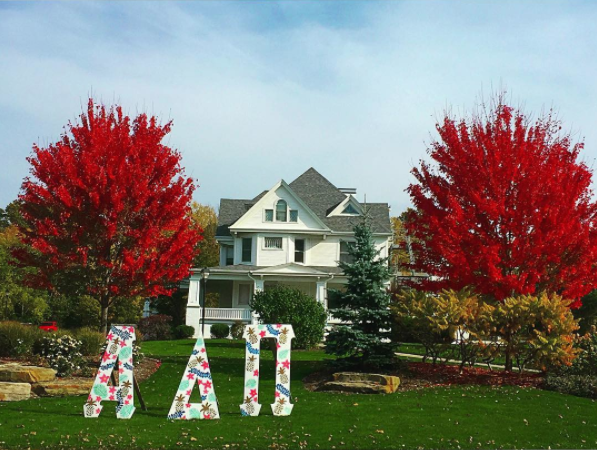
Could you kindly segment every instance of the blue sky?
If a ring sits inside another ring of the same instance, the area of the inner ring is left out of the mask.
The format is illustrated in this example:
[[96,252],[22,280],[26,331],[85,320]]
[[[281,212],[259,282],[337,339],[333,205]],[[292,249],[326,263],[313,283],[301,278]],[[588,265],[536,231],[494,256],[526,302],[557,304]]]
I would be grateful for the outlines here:
[[288,183],[312,165],[337,186],[357,188],[359,200],[389,202],[396,216],[410,204],[405,189],[413,179],[409,171],[426,153],[427,144],[433,139],[435,121],[447,107],[458,115],[472,109],[478,96],[506,86],[513,104],[535,115],[554,106],[568,129],[587,144],[582,157],[592,167],[597,156],[597,1],[414,1],[307,1],[263,2],[256,1],[138,2],[0,2],[0,208],[17,197],[22,179],[28,174],[27,158],[33,143],[45,145],[58,139],[65,123],[76,118],[89,95],[106,103],[119,102],[130,115],[144,111],[175,122],[167,143],[181,151],[186,172],[197,180],[196,201],[217,206],[220,198],[250,198],[284,178]]

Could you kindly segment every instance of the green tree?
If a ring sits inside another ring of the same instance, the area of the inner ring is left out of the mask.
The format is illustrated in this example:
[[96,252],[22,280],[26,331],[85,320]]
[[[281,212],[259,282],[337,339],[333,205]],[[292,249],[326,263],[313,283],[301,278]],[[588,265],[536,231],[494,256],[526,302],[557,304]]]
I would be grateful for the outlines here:
[[366,216],[363,221],[354,227],[355,243],[348,248],[354,262],[340,262],[339,265],[348,279],[345,291],[329,291],[336,308],[330,311],[332,315],[345,323],[337,326],[327,335],[326,352],[337,356],[347,363],[365,367],[379,367],[393,364],[396,344],[391,341],[392,316],[389,308],[390,302],[390,295],[387,289],[387,284],[390,277],[387,260],[379,257],[379,253],[375,247],[368,219]]
[[208,205],[203,205],[194,201],[191,206],[192,212],[192,220],[203,229],[203,238],[198,244],[199,252],[193,261],[193,267],[213,267],[219,265],[219,246],[215,238],[217,227],[217,215],[215,209]]
[[31,270],[31,268],[15,266],[11,253],[14,248],[21,245],[16,226],[11,223],[10,214],[6,214],[3,209],[0,220],[4,226],[0,228],[0,320],[16,320],[22,322],[31,322],[38,323],[44,320],[48,313],[47,299],[48,295],[47,291],[30,288],[23,284],[23,277],[26,272]]
[[582,306],[579,308],[573,311],[574,316],[579,322],[581,333],[587,333],[591,328],[591,326],[597,325],[597,290],[594,290],[582,298]]
[[262,323],[269,324],[275,324],[279,323],[292,325],[295,335],[293,346],[297,348],[310,348],[320,343],[323,338],[327,315],[322,304],[298,289],[284,286],[280,286],[266,291],[256,292],[250,303],[251,309],[258,314]]

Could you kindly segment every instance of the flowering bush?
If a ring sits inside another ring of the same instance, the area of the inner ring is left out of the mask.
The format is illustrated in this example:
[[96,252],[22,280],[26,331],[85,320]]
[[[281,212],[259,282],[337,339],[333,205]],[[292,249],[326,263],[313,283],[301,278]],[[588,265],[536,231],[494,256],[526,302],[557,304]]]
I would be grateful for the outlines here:
[[82,343],[70,335],[54,336],[44,336],[39,343],[39,354],[46,359],[49,365],[57,371],[57,376],[63,377],[72,374],[72,372],[80,370],[83,363],[83,359],[80,351]]

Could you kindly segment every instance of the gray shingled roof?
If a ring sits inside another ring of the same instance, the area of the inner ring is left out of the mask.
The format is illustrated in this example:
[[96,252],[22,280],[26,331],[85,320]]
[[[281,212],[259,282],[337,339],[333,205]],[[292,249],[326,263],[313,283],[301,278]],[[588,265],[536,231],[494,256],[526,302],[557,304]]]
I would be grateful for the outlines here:
[[[296,179],[289,184],[291,188],[304,202],[331,230],[340,232],[352,231],[353,226],[361,219],[357,217],[343,216],[327,217],[328,213],[345,199],[346,195],[341,192],[330,182],[314,169],[310,168]],[[230,235],[229,227],[233,224],[253,206],[267,191],[264,191],[252,200],[221,199],[218,220],[217,236],[225,236]],[[371,217],[371,225],[373,233],[392,233],[389,215],[389,206],[385,203],[367,203],[364,207]]]

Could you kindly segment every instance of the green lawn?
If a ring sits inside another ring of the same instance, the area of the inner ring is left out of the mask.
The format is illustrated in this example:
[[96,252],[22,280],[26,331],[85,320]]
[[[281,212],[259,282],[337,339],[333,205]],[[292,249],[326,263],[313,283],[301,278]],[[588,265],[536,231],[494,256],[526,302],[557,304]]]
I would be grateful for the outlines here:
[[16,403],[0,403],[0,448],[96,448],[100,447],[183,448],[319,448],[323,449],[426,448],[595,448],[597,444],[597,405],[594,401],[533,389],[478,387],[439,388],[377,396],[310,393],[303,388],[301,378],[321,366],[326,355],[320,352],[293,352],[292,393],[296,404],[290,417],[273,417],[269,405],[273,401],[274,370],[270,352],[266,350],[262,357],[260,398],[263,408],[260,417],[241,417],[239,410],[243,392],[244,345],[225,341],[206,341],[222,418],[216,421],[167,421],[166,416],[194,341],[145,342],[143,351],[162,359],[164,365],[141,388],[149,408],[145,413],[139,407],[131,420],[116,420],[110,401],[106,403],[100,419],[85,419],[82,415],[83,397],[32,400]]

